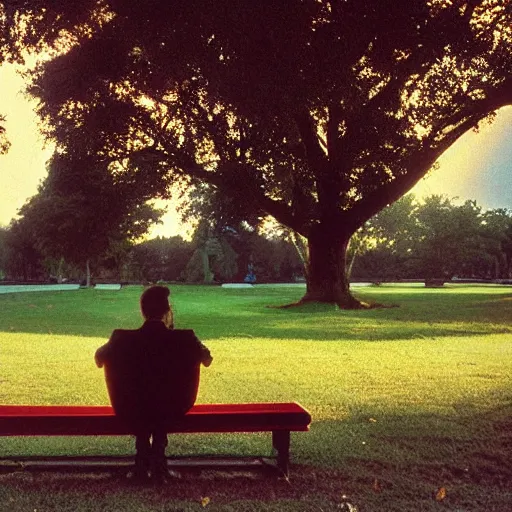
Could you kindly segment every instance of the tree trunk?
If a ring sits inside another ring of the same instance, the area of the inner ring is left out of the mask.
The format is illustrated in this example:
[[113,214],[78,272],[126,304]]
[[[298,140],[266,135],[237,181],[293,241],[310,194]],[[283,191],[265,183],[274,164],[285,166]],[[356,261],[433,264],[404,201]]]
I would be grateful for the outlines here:
[[295,231],[290,229],[289,232],[289,238],[295,248],[303,266],[303,270],[305,278],[307,276],[308,268],[308,263],[309,259],[308,250],[307,239],[300,234]]
[[64,258],[61,257],[59,260],[57,270],[57,283],[60,284],[63,282],[63,272]]
[[[352,274],[352,271],[356,257],[358,254],[358,247],[356,247],[352,252],[352,254],[350,258],[350,260],[346,266],[346,277],[349,282]],[[350,241],[354,239],[350,238],[349,242],[347,245],[347,253],[350,246]]]
[[207,250],[205,249],[207,248],[202,248],[201,250],[200,248],[203,270],[203,282],[206,284],[212,284],[214,276],[211,270],[210,265],[209,255]]
[[90,263],[88,258],[86,261],[86,286],[87,288],[91,287],[91,280]]
[[308,239],[309,256],[307,276],[307,287],[306,294],[300,302],[317,302],[337,304],[341,309],[358,309],[364,307],[362,303],[352,296],[349,289],[349,281],[346,271],[346,253],[351,234],[341,232],[337,226],[323,226],[319,224],[312,227]]

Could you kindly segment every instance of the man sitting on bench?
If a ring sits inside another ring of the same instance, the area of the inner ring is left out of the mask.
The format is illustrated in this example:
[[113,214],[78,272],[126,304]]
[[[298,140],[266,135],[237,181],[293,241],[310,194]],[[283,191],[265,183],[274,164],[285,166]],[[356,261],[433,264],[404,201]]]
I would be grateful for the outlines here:
[[167,445],[167,426],[181,418],[194,404],[199,386],[200,365],[210,366],[212,359],[210,352],[196,337],[193,330],[173,330],[173,316],[169,301],[170,290],[164,286],[152,286],[144,291],[140,299],[141,312],[145,322],[138,330],[114,330],[108,342],[96,351],[95,360],[98,367],[104,367],[109,396],[115,413],[126,424],[136,437],[136,453],[133,477],[136,481],[146,481],[150,475],[157,482],[164,482],[169,474],[164,451]]

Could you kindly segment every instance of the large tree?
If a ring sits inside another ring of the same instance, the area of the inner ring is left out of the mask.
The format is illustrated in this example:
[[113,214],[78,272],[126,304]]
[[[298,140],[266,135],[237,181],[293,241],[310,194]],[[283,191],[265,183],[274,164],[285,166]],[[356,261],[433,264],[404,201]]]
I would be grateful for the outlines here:
[[512,0],[294,0],[270,2],[240,1],[100,0],[26,2],[9,0],[7,28],[15,30],[20,19],[30,30],[16,30],[17,47],[56,45],[65,53],[39,66],[33,77],[32,92],[39,97],[47,133],[69,157],[93,156],[100,159],[129,160],[151,181],[162,174],[210,185],[237,201],[248,211],[270,215],[308,239],[309,255],[305,301],[335,302],[342,307],[362,306],[350,293],[345,271],[347,245],[353,233],[375,214],[407,192],[460,136],[512,100]]

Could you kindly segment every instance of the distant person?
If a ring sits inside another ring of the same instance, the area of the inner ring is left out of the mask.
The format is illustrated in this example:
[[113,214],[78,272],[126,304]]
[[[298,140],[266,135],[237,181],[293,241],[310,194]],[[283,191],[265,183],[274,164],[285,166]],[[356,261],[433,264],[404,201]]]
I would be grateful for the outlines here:
[[98,367],[105,367],[106,382],[111,402],[116,415],[127,425],[136,437],[136,453],[133,477],[135,481],[144,481],[150,478],[164,482],[169,475],[165,453],[167,443],[167,429],[169,425],[183,417],[195,402],[199,385],[200,365],[210,366],[212,359],[210,352],[196,337],[193,330],[179,330],[173,328],[173,316],[169,301],[170,290],[164,286],[152,286],[144,291],[140,298],[141,313],[145,321],[138,330],[114,330],[108,342],[96,351],[95,360]]
[[254,284],[256,281],[256,276],[254,272],[254,265],[251,263],[249,263],[248,266],[248,272],[244,279],[244,282],[247,283]]

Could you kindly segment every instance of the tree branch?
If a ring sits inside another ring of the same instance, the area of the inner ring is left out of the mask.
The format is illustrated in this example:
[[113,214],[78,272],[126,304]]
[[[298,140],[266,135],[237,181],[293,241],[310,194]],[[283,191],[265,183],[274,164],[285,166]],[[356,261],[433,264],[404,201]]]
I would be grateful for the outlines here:
[[[174,168],[174,172],[191,178],[199,182],[208,183],[221,191],[225,186],[225,181],[221,174],[216,171],[207,171],[190,156],[186,157],[181,153],[176,153],[166,149],[162,150],[155,148],[151,148],[143,150],[147,156],[163,161],[169,161],[169,159],[178,165]],[[286,202],[272,199],[265,195],[262,189],[258,187],[254,181],[240,180],[241,189],[249,183],[255,186],[250,188],[251,200],[256,203],[261,210],[272,216],[278,221],[306,237],[309,227],[306,219],[299,214],[295,214],[292,209]],[[248,192],[245,187],[241,192],[245,194]]]
[[508,84],[509,80],[504,82],[494,96],[479,103],[479,107],[476,112],[446,135],[440,143],[436,144],[432,141],[426,144],[420,149],[407,158],[400,166],[407,170],[388,184],[369,194],[355,205],[352,211],[356,229],[386,206],[397,200],[414,186],[427,172],[441,155],[464,134],[473,127],[488,114],[503,106],[512,103],[512,87]]
[[328,158],[322,149],[318,136],[316,132],[316,127],[313,121],[310,113],[302,109],[300,113],[296,116],[296,120],[300,135],[304,146],[306,159],[317,180],[322,178],[322,172],[328,162]]
[[339,129],[343,115],[343,110],[340,103],[334,103],[329,108],[327,126],[327,149],[330,161],[337,167],[339,166],[340,152],[340,142]]
[[[374,126],[381,125],[388,125],[391,119],[384,114],[390,111],[397,111],[400,106],[400,95],[407,77],[411,78],[419,74],[426,69],[426,65],[442,58],[446,51],[446,45],[450,44],[452,35],[441,32],[445,37],[431,37],[431,28],[427,28],[424,38],[420,32],[415,45],[410,47],[411,55],[394,66],[388,81],[377,94],[371,98],[352,116],[347,118],[347,130],[345,138],[348,142],[348,146],[355,149],[349,153],[351,158],[361,148],[358,142],[372,137],[371,131]],[[453,21],[464,24],[469,27],[470,18],[476,6],[477,0],[471,0],[462,15],[458,12],[458,7],[453,7]],[[359,125],[362,118],[367,121],[363,126]]]
[[348,181],[348,178],[343,176],[339,169],[335,167],[329,156],[322,150],[313,120],[309,113],[303,111],[297,117],[297,123],[306,154],[306,161],[313,175],[316,182],[316,189],[318,197],[318,203],[320,207],[320,216],[326,218],[335,215],[340,206],[341,194],[343,188],[344,180]]

